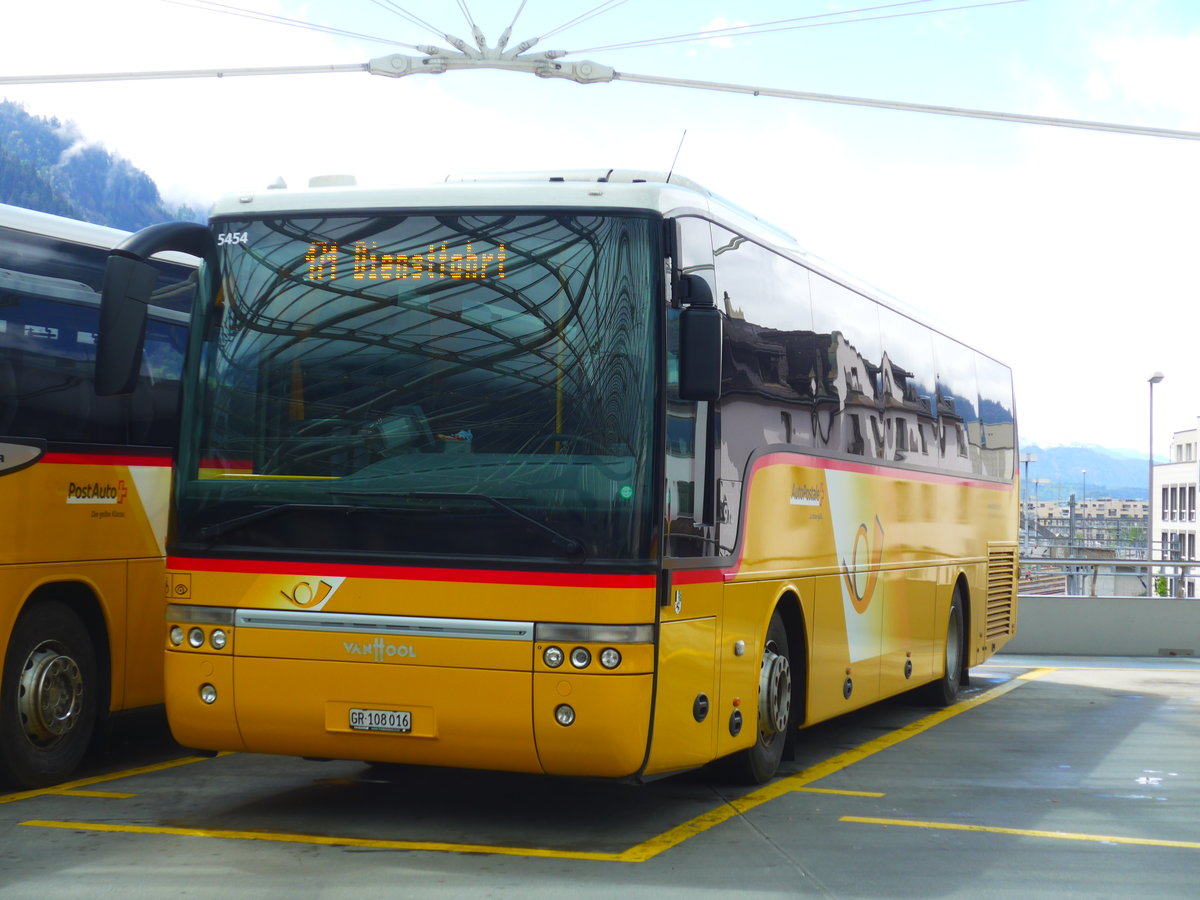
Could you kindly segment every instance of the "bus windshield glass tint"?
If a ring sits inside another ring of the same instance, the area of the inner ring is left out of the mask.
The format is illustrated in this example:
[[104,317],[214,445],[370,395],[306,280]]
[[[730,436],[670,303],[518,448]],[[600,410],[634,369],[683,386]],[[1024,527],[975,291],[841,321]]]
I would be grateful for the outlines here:
[[221,291],[215,302],[197,316],[198,371],[187,398],[178,483],[177,546],[330,553],[369,560],[397,555],[602,562],[648,560],[652,545],[651,455],[657,364],[655,314],[661,265],[651,218],[554,212],[465,214],[455,211],[424,215],[348,215],[217,222],[214,226],[221,259]]

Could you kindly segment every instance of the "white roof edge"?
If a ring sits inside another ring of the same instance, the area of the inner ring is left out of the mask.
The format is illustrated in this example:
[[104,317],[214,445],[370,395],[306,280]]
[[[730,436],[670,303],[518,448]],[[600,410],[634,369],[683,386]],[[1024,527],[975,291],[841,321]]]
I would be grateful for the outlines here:
[[552,183],[556,182],[633,184],[644,183],[670,185],[694,191],[709,197],[716,197],[712,192],[686,176],[660,170],[610,169],[597,168],[593,169],[576,169],[475,173],[454,173],[447,176],[445,182],[526,183]]
[[104,226],[54,214],[46,213],[8,204],[0,204],[0,227],[48,236],[96,247],[111,248],[129,236],[129,232],[108,226]]
[[[0,227],[109,251],[123,242],[132,233],[122,229],[6,204],[0,204]],[[194,266],[198,260],[191,255],[175,252],[156,253],[152,258]]]

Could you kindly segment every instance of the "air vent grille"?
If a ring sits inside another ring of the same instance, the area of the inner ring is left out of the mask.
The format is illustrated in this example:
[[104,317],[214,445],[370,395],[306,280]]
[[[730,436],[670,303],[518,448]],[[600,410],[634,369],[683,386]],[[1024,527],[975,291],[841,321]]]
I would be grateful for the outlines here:
[[989,546],[987,572],[987,615],[986,630],[987,638],[991,640],[1015,634],[1017,573],[1018,569],[1018,549],[1016,544],[994,544]]

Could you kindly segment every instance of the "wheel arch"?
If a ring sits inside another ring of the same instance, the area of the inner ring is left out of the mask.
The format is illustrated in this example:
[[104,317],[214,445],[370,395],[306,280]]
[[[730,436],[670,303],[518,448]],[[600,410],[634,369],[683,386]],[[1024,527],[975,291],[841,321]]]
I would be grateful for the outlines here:
[[794,733],[795,726],[805,721],[806,711],[808,664],[808,634],[799,590],[794,586],[788,586],[780,594],[775,603],[772,615],[778,610],[787,633],[789,658],[793,675],[792,686],[792,727],[788,730]]
[[100,600],[94,588],[83,581],[66,580],[47,582],[39,585],[28,596],[14,620],[14,624],[29,611],[42,604],[55,601],[67,607],[79,617],[92,640],[92,647],[95,655],[99,694],[96,714],[103,718],[109,713],[112,692],[112,655],[109,624],[104,614]]

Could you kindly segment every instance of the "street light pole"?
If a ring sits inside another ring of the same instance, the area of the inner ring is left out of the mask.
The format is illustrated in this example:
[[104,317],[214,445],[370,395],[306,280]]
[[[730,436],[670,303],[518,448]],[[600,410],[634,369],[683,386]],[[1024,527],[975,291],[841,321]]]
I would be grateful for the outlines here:
[[1021,527],[1023,536],[1029,527],[1028,493],[1029,473],[1029,464],[1037,461],[1038,458],[1036,454],[1020,454],[1019,460],[1024,466],[1024,477],[1021,484],[1023,496],[1022,505]]
[[[1149,442],[1148,465],[1148,506],[1146,547],[1148,561],[1152,559],[1152,530],[1154,525],[1153,516],[1154,483],[1153,472],[1154,468],[1153,457],[1153,430],[1154,386],[1162,381],[1164,377],[1163,372],[1156,372],[1148,379],[1149,385]],[[1148,577],[1152,574],[1148,565]]]

